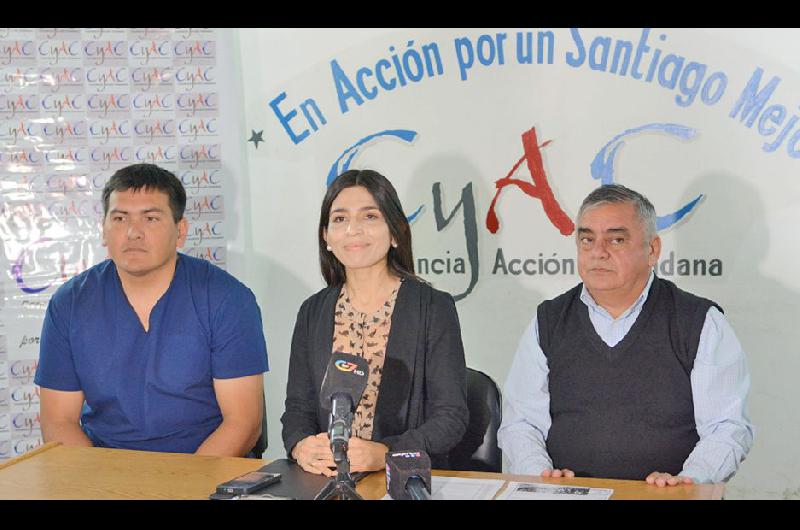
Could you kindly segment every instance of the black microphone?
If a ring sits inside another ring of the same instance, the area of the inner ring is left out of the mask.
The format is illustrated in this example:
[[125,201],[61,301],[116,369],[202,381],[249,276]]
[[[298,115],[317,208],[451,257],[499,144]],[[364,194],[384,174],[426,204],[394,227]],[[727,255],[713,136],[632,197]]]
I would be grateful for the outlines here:
[[331,355],[322,384],[320,394],[321,404],[323,408],[331,410],[328,430],[334,461],[338,464],[346,459],[354,412],[366,388],[368,379],[368,362],[359,356],[337,352]]
[[386,475],[387,491],[391,498],[397,500],[431,500],[431,459],[425,452],[418,451],[416,452],[386,452]]

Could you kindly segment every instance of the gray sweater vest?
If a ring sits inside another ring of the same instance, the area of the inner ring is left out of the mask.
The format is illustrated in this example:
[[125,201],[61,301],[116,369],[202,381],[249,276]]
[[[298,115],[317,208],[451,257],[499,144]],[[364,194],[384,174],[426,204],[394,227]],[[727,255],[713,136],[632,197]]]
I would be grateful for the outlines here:
[[551,425],[547,440],[547,448],[556,469],[569,468],[578,476],[641,480],[654,471],[678,474],[699,439],[696,429],[690,376],[708,309],[718,304],[680,290],[672,282],[655,277],[644,307],[626,336],[614,347],[607,346],[596,332],[589,318],[588,309],[580,299],[582,284],[554,299],[540,304],[537,312],[540,345],[548,361]]

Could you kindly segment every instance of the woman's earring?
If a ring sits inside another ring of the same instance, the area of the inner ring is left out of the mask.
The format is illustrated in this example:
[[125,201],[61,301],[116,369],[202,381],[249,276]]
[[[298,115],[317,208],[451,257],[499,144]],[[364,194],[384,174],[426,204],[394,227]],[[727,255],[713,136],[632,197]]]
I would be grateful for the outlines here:
[[397,248],[398,246],[398,245],[394,240],[391,244],[391,245],[393,248]]
[[332,247],[329,245],[325,248],[327,248],[327,251],[332,251]]

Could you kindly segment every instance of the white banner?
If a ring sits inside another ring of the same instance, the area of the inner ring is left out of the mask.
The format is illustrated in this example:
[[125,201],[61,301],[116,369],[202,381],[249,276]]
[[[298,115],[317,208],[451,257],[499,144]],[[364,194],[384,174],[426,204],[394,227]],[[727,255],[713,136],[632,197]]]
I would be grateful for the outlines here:
[[[797,386],[800,301],[796,265],[800,259],[795,232],[800,201],[800,114],[797,109],[800,77],[777,52],[765,55],[731,31],[669,29],[407,30],[240,30],[239,37],[247,177],[238,183],[247,193],[248,206],[241,212],[252,232],[241,256],[247,263],[245,280],[255,291],[265,316],[271,371],[267,383],[271,458],[283,454],[278,418],[282,412],[291,333],[301,301],[323,286],[318,264],[316,228],[327,181],[347,168],[374,168],[395,184],[412,223],[416,272],[457,298],[468,365],[489,373],[502,387],[522,331],[534,316],[537,305],[577,284],[573,227],[581,199],[602,183],[619,182],[644,193],[655,204],[664,245],[657,273],[686,289],[721,304],[748,354],[752,378],[749,410],[757,429],[755,447],[727,491],[730,496],[798,496],[800,466],[794,441],[800,439]],[[773,50],[785,50],[800,34],[784,32],[772,37]],[[753,40],[768,40],[767,29]]]

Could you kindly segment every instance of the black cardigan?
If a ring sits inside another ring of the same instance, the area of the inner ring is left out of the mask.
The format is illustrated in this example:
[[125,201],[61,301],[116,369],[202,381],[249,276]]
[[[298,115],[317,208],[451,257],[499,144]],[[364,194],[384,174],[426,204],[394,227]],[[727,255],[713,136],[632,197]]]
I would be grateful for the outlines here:
[[[466,395],[466,366],[457,312],[452,296],[415,280],[404,280],[399,289],[393,313],[373,427],[372,440],[386,444],[390,450],[421,450],[430,454],[436,467],[447,467],[446,453],[460,441],[466,430],[468,419]],[[319,390],[332,350],[335,306],[342,286],[325,288],[305,301],[299,310],[292,340],[282,435],[288,456],[297,443],[308,436],[327,431],[330,411],[321,407]]]

